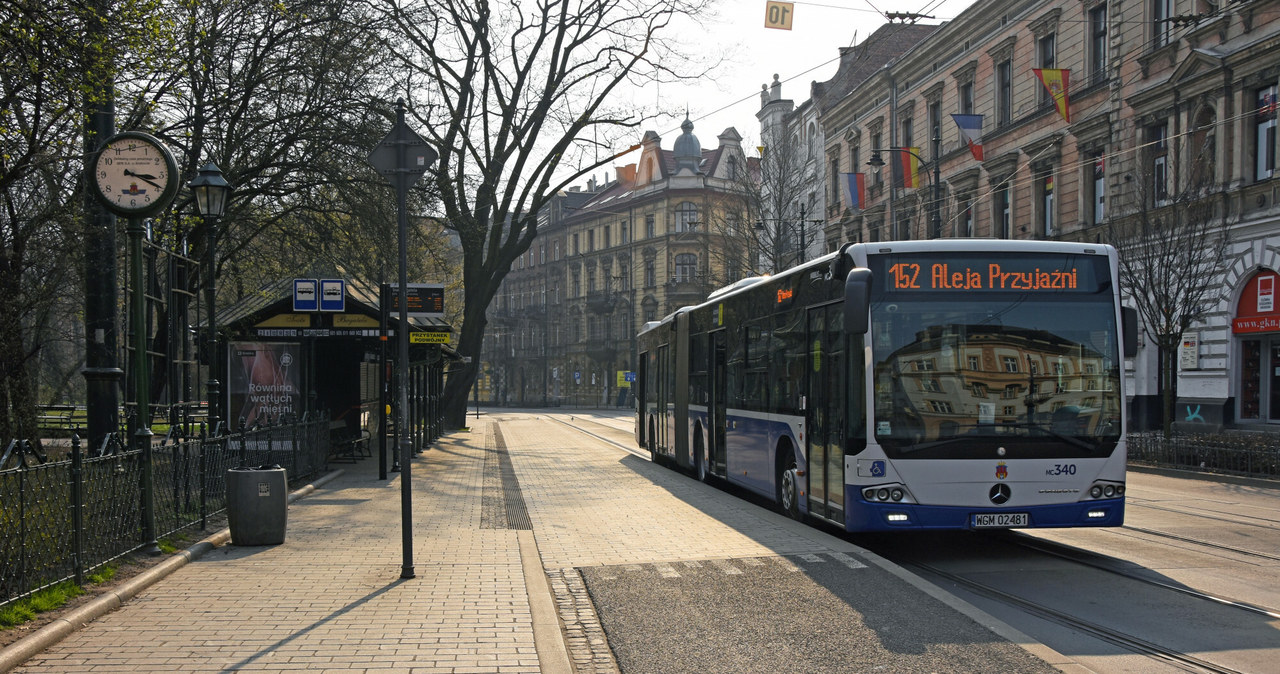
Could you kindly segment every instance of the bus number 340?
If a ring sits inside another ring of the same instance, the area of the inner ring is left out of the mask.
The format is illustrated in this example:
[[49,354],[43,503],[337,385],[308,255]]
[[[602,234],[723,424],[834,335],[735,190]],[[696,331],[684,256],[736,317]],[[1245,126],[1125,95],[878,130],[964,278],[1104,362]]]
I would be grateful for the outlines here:
[[1075,475],[1077,468],[1075,464],[1055,464],[1053,467],[1046,470],[1046,475],[1052,476]]

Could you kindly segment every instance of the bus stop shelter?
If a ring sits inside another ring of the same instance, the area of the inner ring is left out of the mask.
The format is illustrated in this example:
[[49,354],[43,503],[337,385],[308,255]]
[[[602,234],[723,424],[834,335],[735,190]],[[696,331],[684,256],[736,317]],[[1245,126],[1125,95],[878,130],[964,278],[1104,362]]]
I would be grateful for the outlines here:
[[[388,284],[378,287],[351,280],[281,279],[218,311],[217,363],[221,366],[223,416],[232,429],[275,423],[281,419],[328,416],[334,445],[348,458],[379,451],[382,462],[399,436],[394,422],[398,376],[395,343],[399,320],[393,301],[383,302],[382,297],[392,291]],[[441,400],[445,362],[458,356],[448,345],[453,331],[443,318],[409,316],[410,342],[405,429],[415,452],[421,451],[442,433]]]

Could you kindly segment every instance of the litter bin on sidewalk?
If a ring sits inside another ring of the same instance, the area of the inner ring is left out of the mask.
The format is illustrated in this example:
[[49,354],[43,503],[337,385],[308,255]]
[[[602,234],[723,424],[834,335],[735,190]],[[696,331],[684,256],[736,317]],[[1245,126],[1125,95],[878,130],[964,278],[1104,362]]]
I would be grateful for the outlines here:
[[287,516],[287,482],[285,469],[277,465],[271,466],[230,468],[226,475],[226,500],[229,526],[232,545],[243,546],[277,545],[284,542]]

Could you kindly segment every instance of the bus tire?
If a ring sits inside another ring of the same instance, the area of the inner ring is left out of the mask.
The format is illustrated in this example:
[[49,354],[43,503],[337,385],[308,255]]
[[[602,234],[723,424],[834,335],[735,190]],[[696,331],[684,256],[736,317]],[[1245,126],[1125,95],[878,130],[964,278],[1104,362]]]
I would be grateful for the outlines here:
[[694,455],[695,473],[699,481],[705,483],[709,481],[709,473],[705,453],[705,444],[701,427],[695,431],[694,442]]
[[782,513],[791,518],[797,520],[801,519],[799,505],[798,468],[792,451],[787,449],[784,456],[778,465],[777,486],[777,502]]
[[656,428],[656,423],[653,417],[649,417],[649,431],[647,439],[647,446],[650,456],[651,462],[657,464],[658,462],[658,455],[656,449],[656,442],[655,438]]

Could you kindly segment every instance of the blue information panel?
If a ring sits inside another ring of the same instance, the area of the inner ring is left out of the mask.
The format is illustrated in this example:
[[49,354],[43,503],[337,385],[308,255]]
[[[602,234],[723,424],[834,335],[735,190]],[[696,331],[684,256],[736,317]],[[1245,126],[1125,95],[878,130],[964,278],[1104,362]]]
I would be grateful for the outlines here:
[[326,279],[320,281],[320,288],[319,311],[341,312],[345,310],[345,281],[340,279]]
[[317,281],[314,279],[294,279],[293,309],[295,312],[316,311],[319,307],[319,290]]

